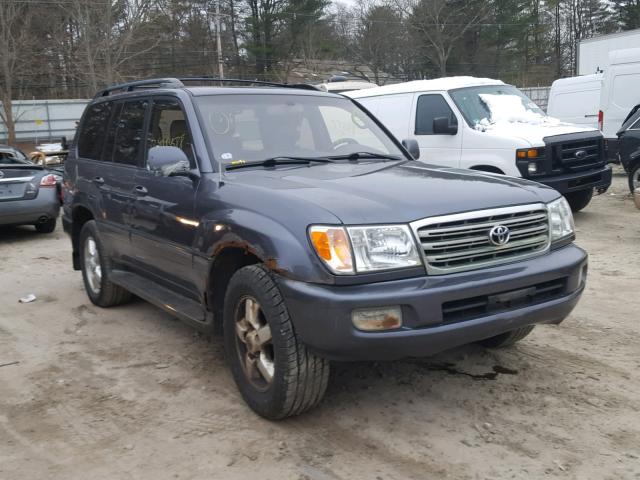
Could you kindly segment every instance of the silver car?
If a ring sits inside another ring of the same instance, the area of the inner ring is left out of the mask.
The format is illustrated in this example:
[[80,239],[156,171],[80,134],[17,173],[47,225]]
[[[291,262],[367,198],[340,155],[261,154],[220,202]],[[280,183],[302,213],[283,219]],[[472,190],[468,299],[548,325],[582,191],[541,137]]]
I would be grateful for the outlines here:
[[32,162],[20,151],[12,147],[0,145],[0,226],[7,225],[34,225],[37,231],[41,233],[49,233],[54,232],[61,204],[59,176]]

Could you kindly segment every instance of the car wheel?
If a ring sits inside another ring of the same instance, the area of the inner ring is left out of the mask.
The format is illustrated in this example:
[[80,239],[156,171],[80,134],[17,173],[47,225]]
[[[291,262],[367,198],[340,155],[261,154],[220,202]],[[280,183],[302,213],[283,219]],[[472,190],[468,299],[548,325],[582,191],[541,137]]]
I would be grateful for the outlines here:
[[101,307],[106,307],[118,305],[127,301],[132,297],[131,293],[119,286],[112,283],[109,279],[111,264],[99,237],[95,221],[92,220],[85,223],[82,228],[80,235],[80,252],[82,273],[85,289],[92,303]]
[[635,165],[630,166],[629,175],[628,174],[629,187],[632,195],[636,189],[640,189],[640,163],[636,163]]
[[284,300],[271,274],[263,266],[252,265],[238,270],[229,282],[225,298],[223,326],[224,332],[225,351],[236,383],[245,401],[256,413],[268,419],[279,419],[300,414],[316,406],[321,400],[327,387],[329,372],[329,362],[309,351],[296,335],[295,331]]
[[510,346],[524,338],[532,332],[535,326],[525,326],[502,334],[479,341],[478,343],[487,348],[501,348]]
[[593,187],[587,190],[583,190],[575,192],[568,193],[564,195],[570,206],[573,212],[577,212],[585,208],[590,202],[593,196]]
[[35,228],[38,233],[51,233],[55,230],[56,226],[56,220],[57,219],[53,218],[42,223],[34,224]]

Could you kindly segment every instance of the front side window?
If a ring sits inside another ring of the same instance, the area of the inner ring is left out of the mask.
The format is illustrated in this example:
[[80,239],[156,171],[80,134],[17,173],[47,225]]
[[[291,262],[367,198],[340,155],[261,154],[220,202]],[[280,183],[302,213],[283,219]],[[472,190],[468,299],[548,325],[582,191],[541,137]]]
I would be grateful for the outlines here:
[[139,165],[141,143],[143,137],[144,121],[148,102],[144,100],[125,101],[115,122],[112,126],[113,146],[112,162],[117,163],[134,166]]
[[444,98],[439,94],[431,94],[427,95],[421,95],[418,99],[416,113],[415,135],[434,135],[433,126],[433,122],[435,118],[444,117],[448,118],[451,125],[457,125],[457,120],[452,110]]
[[180,148],[186,155],[189,159],[192,168],[195,168],[195,156],[193,151],[192,138],[188,126],[184,112],[180,104],[177,99],[167,98],[159,98],[153,100],[147,144],[147,153],[150,148],[157,146],[174,146]]
[[457,89],[449,92],[450,96],[458,107],[468,124],[473,128],[481,130],[495,124],[506,123],[523,123],[538,124],[548,122],[548,118],[540,108],[522,92],[512,85],[490,85]]
[[405,158],[402,152],[371,118],[348,99],[321,96],[317,95],[246,94],[242,95],[218,95],[197,98],[196,103],[202,119],[202,129],[209,142],[217,161],[227,164],[237,161],[258,161],[281,156],[319,157],[348,155],[357,152],[368,152]]
[[79,157],[96,160],[100,160],[105,140],[105,134],[113,106],[113,102],[104,102],[99,104],[89,105],[81,131],[78,137],[78,153]]

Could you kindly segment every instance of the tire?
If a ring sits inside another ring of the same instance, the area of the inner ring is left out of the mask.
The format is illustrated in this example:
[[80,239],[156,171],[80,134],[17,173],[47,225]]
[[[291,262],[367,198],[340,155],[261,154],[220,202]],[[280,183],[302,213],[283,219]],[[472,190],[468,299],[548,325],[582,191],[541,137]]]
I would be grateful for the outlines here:
[[271,274],[263,266],[251,265],[238,270],[230,280],[225,297],[223,321],[225,352],[235,381],[242,396],[249,407],[262,417],[273,420],[298,415],[315,407],[321,400],[326,390],[329,374],[329,361],[311,353],[299,339],[296,334],[284,300]]
[[[80,233],[80,262],[85,289],[88,296],[92,303],[101,307],[108,307],[118,305],[126,302],[131,299],[132,294],[121,287],[112,283],[109,279],[111,268],[111,263],[106,253],[98,233],[95,221],[91,220],[84,224]],[[91,255],[90,250],[97,252],[97,256]]]
[[487,348],[501,348],[508,347],[523,339],[533,331],[534,326],[525,326],[502,334],[479,341],[478,343]]
[[39,223],[34,225],[37,232],[40,233],[46,234],[51,233],[55,230],[56,226],[57,223],[55,218],[52,218],[43,223]]
[[588,189],[569,193],[564,195],[570,206],[573,212],[577,212],[583,209],[588,205],[591,200],[593,196],[593,188]]
[[[640,162],[637,163],[629,167],[628,181],[629,187],[631,194],[633,194],[636,188],[640,189]],[[635,187],[633,186],[635,182]]]

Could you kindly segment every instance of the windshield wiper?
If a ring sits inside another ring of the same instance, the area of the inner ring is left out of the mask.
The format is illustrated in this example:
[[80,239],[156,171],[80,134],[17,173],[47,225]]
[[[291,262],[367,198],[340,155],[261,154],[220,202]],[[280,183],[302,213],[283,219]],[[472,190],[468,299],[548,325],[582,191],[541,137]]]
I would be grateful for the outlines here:
[[402,160],[403,158],[399,156],[389,155],[379,153],[369,152],[364,151],[362,152],[354,152],[349,154],[341,155],[328,156],[327,158],[334,159],[345,159],[353,161],[356,161],[360,159],[371,159],[394,160]]
[[263,160],[257,161],[232,163],[225,166],[226,171],[257,166],[269,167],[273,167],[277,165],[292,165],[299,164],[322,163],[331,163],[332,159],[321,157],[306,157],[284,156],[279,156],[277,157],[273,157]]

